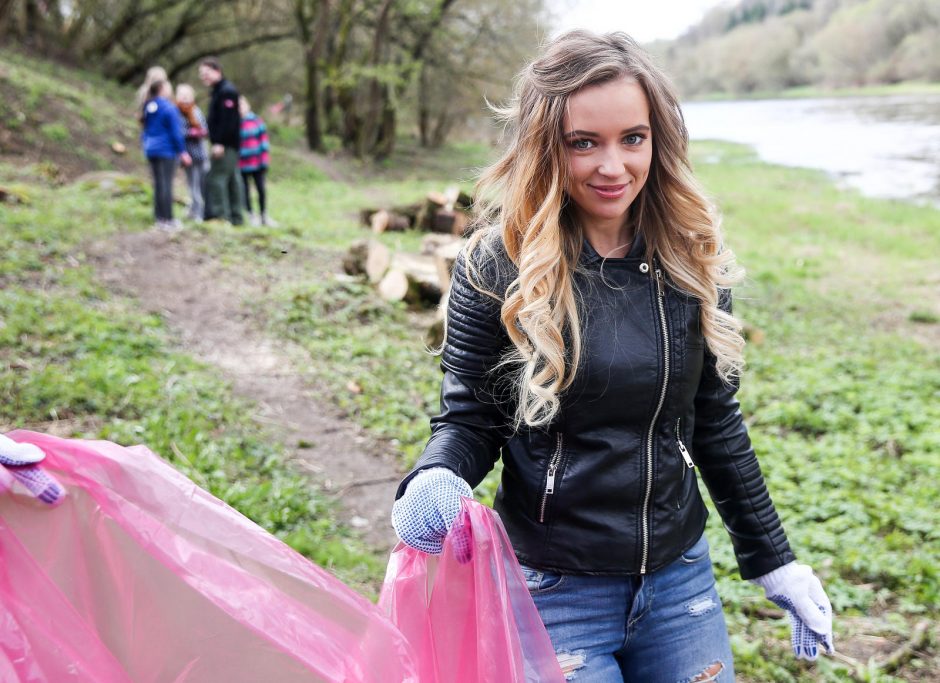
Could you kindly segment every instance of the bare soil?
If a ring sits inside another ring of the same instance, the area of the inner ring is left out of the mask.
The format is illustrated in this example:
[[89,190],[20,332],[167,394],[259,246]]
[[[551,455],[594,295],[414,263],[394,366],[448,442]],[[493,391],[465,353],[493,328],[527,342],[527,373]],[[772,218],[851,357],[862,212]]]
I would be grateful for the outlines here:
[[[390,551],[395,539],[388,517],[401,473],[391,453],[391,447],[370,437],[365,431],[341,415],[325,398],[315,376],[305,369],[313,365],[305,351],[285,341],[269,337],[258,327],[251,309],[264,299],[271,277],[223,266],[217,258],[199,252],[185,232],[172,235],[154,230],[142,233],[125,234],[92,246],[90,251],[102,280],[112,290],[135,297],[145,309],[163,316],[185,353],[217,368],[230,382],[235,394],[257,406],[254,417],[285,443],[291,462],[308,475],[313,483],[338,501],[340,520],[361,533],[363,540],[378,552]],[[297,271],[289,265],[283,269],[283,278]]]

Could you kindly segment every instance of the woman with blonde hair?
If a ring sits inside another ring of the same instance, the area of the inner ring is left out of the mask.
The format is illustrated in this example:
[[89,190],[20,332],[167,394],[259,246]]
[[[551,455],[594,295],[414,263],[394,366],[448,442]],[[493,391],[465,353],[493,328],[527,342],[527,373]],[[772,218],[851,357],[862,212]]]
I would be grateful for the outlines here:
[[674,89],[644,51],[626,34],[574,31],[555,38],[519,76],[513,105],[502,111],[510,134],[507,151],[479,180],[483,223],[456,264],[448,305],[440,415],[431,419],[432,435],[421,458],[399,488],[391,520],[402,541],[425,552],[438,553],[461,504],[502,455],[504,468],[495,502],[563,668],[582,681],[732,681],[733,662],[704,532],[707,513],[696,483],[698,469],[731,537],[742,577],[756,582],[791,618],[794,654],[809,659],[832,649],[831,606],[811,568],[797,564],[764,483],[735,395],[743,362],[741,324],[732,316],[730,287],[741,278],[730,250],[723,247],[717,214],[692,176],[687,152],[688,136]]
[[203,113],[195,102],[195,91],[190,84],[179,84],[176,90],[176,103],[184,120],[185,146],[191,162],[185,166],[185,170],[190,197],[187,219],[202,223],[204,210],[205,181],[209,168],[209,159],[207,143],[208,127]]
[[[136,118],[142,125],[145,118],[144,106],[151,97],[151,88],[155,82],[162,81],[169,82],[168,74],[164,68],[160,66],[151,66],[146,72],[144,81],[136,92],[135,105]],[[172,93],[172,84],[170,84],[170,90]]]

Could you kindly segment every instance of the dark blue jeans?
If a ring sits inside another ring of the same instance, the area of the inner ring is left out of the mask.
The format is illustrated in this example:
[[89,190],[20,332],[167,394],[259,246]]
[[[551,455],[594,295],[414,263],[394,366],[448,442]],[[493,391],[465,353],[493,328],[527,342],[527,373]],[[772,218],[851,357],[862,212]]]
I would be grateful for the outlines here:
[[528,586],[568,679],[582,683],[680,683],[695,681],[730,682],[734,680],[733,660],[720,600],[716,590],[707,541],[704,536],[692,548],[671,564],[649,575],[624,577],[607,577],[553,574],[522,566]]

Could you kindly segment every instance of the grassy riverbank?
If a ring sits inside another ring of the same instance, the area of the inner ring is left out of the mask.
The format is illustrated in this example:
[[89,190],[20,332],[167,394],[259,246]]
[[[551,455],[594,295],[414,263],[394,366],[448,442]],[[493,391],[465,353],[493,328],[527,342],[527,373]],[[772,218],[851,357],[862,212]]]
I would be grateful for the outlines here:
[[757,91],[746,93],[730,93],[720,92],[698,95],[688,100],[693,102],[708,101],[755,100],[770,99],[805,99],[917,95],[940,95],[940,83],[910,81],[892,84],[883,84],[838,88],[825,88],[814,86],[802,86],[776,91]]
[[[736,299],[736,310],[752,327],[742,404],[775,500],[800,560],[812,563],[824,579],[837,610],[836,644],[853,662],[827,659],[814,668],[791,661],[786,621],[750,585],[738,581],[727,537],[713,515],[710,537],[742,681],[936,680],[940,673],[936,646],[920,644],[889,674],[874,665],[907,639],[920,621],[940,619],[940,533],[934,519],[940,503],[940,318],[936,256],[940,251],[940,211],[838,191],[820,173],[762,165],[745,147],[701,142],[693,147],[697,173],[724,211],[727,241],[750,272]],[[0,162],[0,184],[15,190],[25,203],[0,205],[0,423],[148,445],[207,488],[354,585],[375,588],[385,561],[368,553],[335,522],[330,503],[286,462],[284,444],[252,415],[251,406],[234,398],[225,377],[185,356],[161,318],[142,313],[134,300],[102,288],[85,245],[124,232],[149,228],[148,192],[133,182],[118,190],[60,183],[48,166]],[[271,282],[266,300],[256,302],[256,316],[272,335],[291,338],[308,351],[308,366],[320,379],[325,397],[383,439],[408,462],[419,453],[427,434],[427,415],[437,409],[438,362],[424,350],[420,315],[379,301],[367,288],[332,276],[343,251],[354,238],[369,234],[357,223],[358,208],[408,202],[457,182],[468,187],[474,169],[493,154],[488,148],[461,144],[430,154],[405,145],[395,157],[379,168],[307,155],[282,135],[275,142],[269,204],[280,229],[233,228],[223,225],[191,227],[179,236],[180,244]],[[416,249],[420,235],[387,233],[381,239],[398,249]],[[37,109],[57,91],[51,88],[34,102]]]

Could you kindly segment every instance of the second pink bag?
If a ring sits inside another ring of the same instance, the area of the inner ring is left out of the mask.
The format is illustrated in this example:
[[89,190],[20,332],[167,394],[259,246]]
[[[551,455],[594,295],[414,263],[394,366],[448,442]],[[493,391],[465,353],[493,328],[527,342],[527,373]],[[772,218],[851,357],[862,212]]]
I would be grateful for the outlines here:
[[428,555],[400,543],[392,553],[379,603],[414,648],[419,668],[419,680],[423,683],[562,683],[564,679],[550,641],[526,586],[525,580],[498,515],[492,509],[464,498],[461,512],[445,542],[442,556]]

